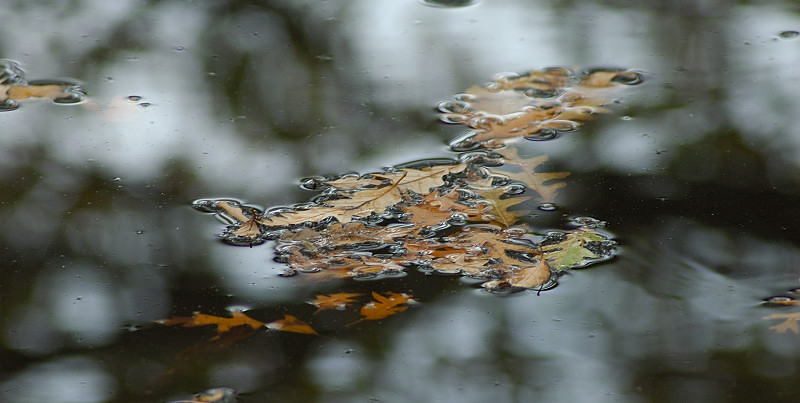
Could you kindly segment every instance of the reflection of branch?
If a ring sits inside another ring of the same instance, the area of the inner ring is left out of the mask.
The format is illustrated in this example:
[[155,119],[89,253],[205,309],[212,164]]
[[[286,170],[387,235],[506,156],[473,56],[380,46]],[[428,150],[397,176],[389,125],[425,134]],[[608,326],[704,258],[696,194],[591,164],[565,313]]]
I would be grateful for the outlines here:
[[779,333],[784,333],[789,330],[796,334],[800,334],[800,328],[798,325],[798,321],[800,321],[800,312],[794,312],[796,313],[782,314],[774,314],[762,317],[762,319],[785,319],[782,323],[768,327],[775,331]]

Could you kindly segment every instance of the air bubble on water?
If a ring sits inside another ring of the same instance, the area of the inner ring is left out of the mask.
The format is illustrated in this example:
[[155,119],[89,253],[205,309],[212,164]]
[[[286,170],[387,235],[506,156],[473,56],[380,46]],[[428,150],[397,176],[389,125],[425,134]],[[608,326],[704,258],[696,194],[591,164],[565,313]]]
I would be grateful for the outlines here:
[[451,114],[461,114],[470,109],[470,105],[467,101],[459,100],[451,101],[444,101],[439,103],[437,107],[439,111],[444,113]]
[[617,74],[611,81],[626,85],[636,85],[641,84],[644,80],[644,76],[642,73],[635,71],[625,71]]
[[24,78],[24,73],[23,71],[16,62],[9,60],[4,60],[0,59],[0,84],[7,85],[27,85]]
[[135,232],[140,235],[144,233],[144,230],[136,230]]
[[582,227],[590,228],[595,229],[605,227],[606,222],[590,217],[582,216],[574,217],[572,220],[573,223]]
[[144,108],[151,106],[151,104],[147,102],[141,102],[143,103],[139,103],[138,106]]
[[478,97],[472,94],[466,93],[459,93],[454,96],[455,101],[459,101],[467,103],[475,102],[478,98]]
[[504,195],[518,195],[524,193],[525,189],[525,185],[517,184],[515,184],[517,183],[506,186],[504,190]]
[[551,128],[541,128],[523,136],[526,140],[537,141],[543,141],[555,139],[559,135],[559,131],[555,129]]
[[419,0],[424,5],[436,8],[460,8],[465,7],[476,4],[480,1],[478,0]]
[[439,117],[440,121],[447,124],[462,124],[466,123],[469,119],[467,116],[459,114],[444,114]]
[[304,178],[300,180],[300,188],[304,190],[311,190],[309,191],[319,190],[326,187],[325,178],[321,176],[316,176],[314,177]]
[[629,121],[633,120],[633,117],[626,115],[625,115],[620,118],[620,119],[625,121]]
[[142,98],[141,96],[135,95],[131,95],[127,97],[127,101],[128,100],[132,102],[137,102],[141,100]]
[[779,33],[778,36],[781,39],[788,40],[792,39],[796,39],[799,35],[800,37],[800,32],[799,32],[795,30],[787,30]]
[[0,111],[11,111],[15,110],[19,108],[19,104],[13,100],[9,99],[8,99],[1,102],[0,103]]
[[557,205],[553,203],[541,203],[537,208],[542,211],[554,211],[558,209]]

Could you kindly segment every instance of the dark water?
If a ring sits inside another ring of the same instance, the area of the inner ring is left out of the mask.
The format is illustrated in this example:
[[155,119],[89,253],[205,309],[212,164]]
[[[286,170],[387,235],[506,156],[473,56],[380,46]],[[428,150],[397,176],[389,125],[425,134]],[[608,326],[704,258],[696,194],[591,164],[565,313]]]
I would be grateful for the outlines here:
[[[78,106],[23,100],[17,110],[0,113],[0,250],[2,254],[0,322],[0,400],[14,402],[172,401],[218,385],[237,389],[243,402],[456,401],[798,401],[800,335],[773,332],[764,316],[798,309],[762,306],[762,300],[800,286],[800,157],[796,88],[800,83],[800,9],[792,2],[677,1],[673,2],[482,1],[462,8],[451,2],[391,1],[146,2],[97,0],[77,2],[6,1],[0,7],[0,58],[17,61],[29,79],[73,79],[82,82],[90,97]],[[436,104],[501,72],[522,72],[545,66],[617,66],[645,72],[646,82],[625,91],[612,113],[552,141],[526,142],[519,146],[531,153],[547,153],[555,168],[572,172],[556,210],[537,212],[541,225],[560,229],[571,215],[603,219],[622,246],[615,261],[564,276],[555,290],[502,297],[482,292],[456,278],[411,272],[403,278],[321,284],[283,277],[269,247],[231,247],[216,240],[223,225],[190,208],[197,198],[233,197],[266,207],[306,201],[310,194],[297,186],[300,177],[369,170],[419,159],[453,157],[446,145],[461,129],[436,123]],[[314,294],[336,292],[411,292],[421,303],[385,320],[345,327],[335,314],[327,316],[325,337],[263,331],[224,348],[181,360],[175,355],[214,336],[213,330],[152,326],[150,321],[198,311],[220,315],[238,306],[263,321],[289,314],[310,316]]]

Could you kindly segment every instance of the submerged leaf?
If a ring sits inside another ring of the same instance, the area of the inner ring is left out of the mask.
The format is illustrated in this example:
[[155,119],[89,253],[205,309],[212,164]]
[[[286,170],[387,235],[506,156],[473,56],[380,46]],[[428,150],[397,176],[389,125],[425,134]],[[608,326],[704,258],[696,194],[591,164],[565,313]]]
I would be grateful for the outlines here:
[[233,311],[231,318],[222,317],[200,313],[196,313],[189,317],[176,317],[169,319],[164,319],[156,321],[156,323],[168,326],[178,325],[179,324],[185,327],[193,327],[211,325],[216,325],[218,333],[228,332],[235,327],[247,325],[254,329],[264,326],[264,323],[249,317],[240,311]]
[[796,334],[800,334],[800,326],[798,326],[798,321],[800,321],[800,312],[794,312],[796,313],[780,314],[774,314],[762,317],[762,319],[783,319],[784,321],[776,325],[770,326],[769,328],[779,333],[784,333],[789,330]]

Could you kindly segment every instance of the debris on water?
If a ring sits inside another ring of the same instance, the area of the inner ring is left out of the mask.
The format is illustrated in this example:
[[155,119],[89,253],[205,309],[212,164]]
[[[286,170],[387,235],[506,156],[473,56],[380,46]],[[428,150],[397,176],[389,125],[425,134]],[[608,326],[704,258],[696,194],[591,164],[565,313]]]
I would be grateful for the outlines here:
[[81,83],[73,80],[63,80],[55,79],[26,81],[22,70],[16,62],[8,60],[0,60],[0,111],[8,111],[17,109],[19,101],[31,99],[48,99],[55,103],[64,104],[75,104],[84,102],[86,98],[86,92]]
[[615,102],[604,95],[617,87],[635,85],[644,81],[644,76],[641,72],[619,68],[591,68],[578,72],[566,68],[554,67],[529,72],[524,74],[504,73],[497,75],[494,81],[482,86],[474,86],[448,100],[439,103],[440,121],[444,123],[464,125],[472,130],[450,144],[453,151],[462,151],[480,147],[486,149],[502,148],[507,143],[520,138],[531,140],[551,140],[563,133],[576,131],[583,123],[610,111],[602,106]]

